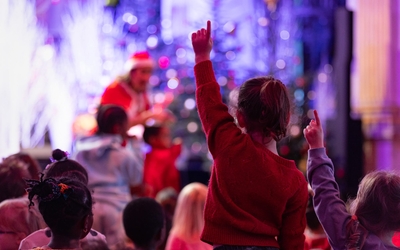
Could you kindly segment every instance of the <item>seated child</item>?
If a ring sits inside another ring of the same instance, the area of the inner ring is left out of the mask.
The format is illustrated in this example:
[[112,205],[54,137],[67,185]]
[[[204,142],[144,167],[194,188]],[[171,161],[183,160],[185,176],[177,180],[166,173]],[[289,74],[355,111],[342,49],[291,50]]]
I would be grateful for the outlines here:
[[67,178],[62,178],[58,180],[52,178],[44,179],[42,177],[40,181],[32,180],[28,180],[29,190],[29,198],[30,202],[29,206],[34,206],[33,199],[37,196],[39,210],[52,233],[50,242],[44,246],[37,246],[34,250],[49,249],[80,249],[80,240],[86,237],[90,230],[93,222],[92,205],[93,204],[91,194],[85,184],[76,180]]
[[393,233],[400,230],[400,178],[399,174],[383,171],[374,171],[365,175],[360,184],[357,194],[356,199],[349,204],[350,212],[346,209],[346,205],[340,198],[339,186],[335,180],[333,162],[327,157],[324,145],[324,138],[323,129],[317,111],[314,111],[315,118],[303,131],[310,148],[308,152],[307,175],[312,188],[314,192],[314,209],[328,237],[329,242],[333,249],[377,249],[381,250],[390,249],[400,249],[393,245],[392,239]]
[[171,138],[171,133],[170,128],[166,125],[161,126],[145,127],[143,138],[146,143],[151,146],[151,150],[146,155],[144,163],[144,171],[143,180],[147,190],[147,196],[154,198],[158,192],[168,187],[173,187],[178,193],[180,190],[180,179],[179,172],[176,167],[175,163],[181,152],[181,142],[178,138],[173,142]]
[[143,197],[134,200],[128,203],[123,212],[123,223],[126,235],[130,238],[135,246],[135,250],[157,250],[158,245],[162,243],[165,237],[165,221],[163,209],[160,204],[153,199],[147,197]]
[[27,186],[25,180],[26,179],[31,179],[32,177],[29,172],[28,164],[19,159],[15,157],[6,157],[0,164],[0,202],[8,199],[21,197],[25,195]]
[[211,250],[212,246],[200,240],[200,236],[204,223],[203,215],[205,202],[207,193],[207,186],[201,183],[190,183],[182,189],[179,195],[176,210],[173,219],[173,226],[170,232],[167,242],[166,250]]
[[[52,163],[48,165],[44,171],[44,175],[43,178],[53,178],[57,179],[65,177],[74,179],[79,181],[86,185],[87,185],[88,181],[88,176],[87,172],[78,162],[68,159],[67,153],[59,149],[55,149],[52,154]],[[22,240],[20,244],[19,249],[31,249],[36,246],[42,246],[47,244],[50,242],[52,234],[51,229],[43,225],[40,230],[35,231]],[[80,241],[82,247],[86,241],[96,241],[106,243],[106,240],[104,235],[90,228],[90,231],[85,238]],[[36,210],[37,206],[29,208],[31,210]],[[29,198],[26,198],[27,203]]]

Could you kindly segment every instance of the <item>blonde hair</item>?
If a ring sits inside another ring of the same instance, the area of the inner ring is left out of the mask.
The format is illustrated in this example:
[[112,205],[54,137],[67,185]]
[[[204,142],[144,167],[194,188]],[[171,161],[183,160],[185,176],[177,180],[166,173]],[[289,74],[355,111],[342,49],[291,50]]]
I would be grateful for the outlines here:
[[177,205],[175,211],[173,219],[173,226],[171,230],[171,234],[173,234],[185,240],[200,240],[200,235],[204,225],[203,213],[207,192],[207,188],[204,184],[198,183],[191,183],[184,187],[180,193],[178,197]]
[[356,199],[350,204],[350,212],[356,215],[363,226],[368,230],[379,236],[383,236],[387,232],[400,230],[400,219],[399,215],[400,209],[400,176],[395,173],[383,171],[375,171],[366,175],[362,180],[360,184]]

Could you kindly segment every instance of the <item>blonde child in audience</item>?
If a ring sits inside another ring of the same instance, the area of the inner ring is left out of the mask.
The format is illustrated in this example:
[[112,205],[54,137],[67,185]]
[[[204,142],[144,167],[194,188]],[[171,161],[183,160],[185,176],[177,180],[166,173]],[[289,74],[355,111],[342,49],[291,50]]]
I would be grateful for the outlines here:
[[166,250],[210,250],[213,248],[209,244],[205,243],[200,240],[200,236],[204,223],[203,215],[205,202],[207,193],[207,186],[200,183],[191,183],[183,188],[179,195],[173,219],[173,226],[171,230],[167,241]]

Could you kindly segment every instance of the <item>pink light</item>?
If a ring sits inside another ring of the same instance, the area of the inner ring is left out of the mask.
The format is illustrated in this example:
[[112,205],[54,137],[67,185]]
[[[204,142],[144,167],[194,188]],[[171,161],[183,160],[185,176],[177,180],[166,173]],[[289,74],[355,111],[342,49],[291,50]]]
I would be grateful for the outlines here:
[[163,56],[161,57],[160,57],[158,61],[159,65],[159,66],[161,69],[165,69],[168,68],[170,61],[168,57],[164,56]]

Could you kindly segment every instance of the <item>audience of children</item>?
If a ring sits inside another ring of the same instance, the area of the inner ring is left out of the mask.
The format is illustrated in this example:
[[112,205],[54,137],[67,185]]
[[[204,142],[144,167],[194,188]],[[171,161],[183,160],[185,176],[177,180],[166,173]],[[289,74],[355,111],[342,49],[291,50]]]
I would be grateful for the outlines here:
[[[76,143],[73,157],[76,161],[68,159],[68,153],[54,149],[52,156],[54,161],[40,174],[39,165],[28,154],[15,154],[4,159],[0,166],[0,250],[27,249],[140,250],[229,250],[262,249],[266,250],[357,249],[398,249],[400,226],[400,175],[384,171],[375,171],[366,175],[360,183],[357,196],[348,206],[340,199],[338,186],[334,177],[334,167],[324,148],[324,133],[317,111],[313,111],[316,118],[302,131],[309,145],[307,175],[311,188],[313,206],[307,207],[308,193],[306,180],[293,161],[278,156],[276,143],[285,136],[291,109],[287,89],[281,81],[272,77],[256,77],[245,81],[239,89],[237,110],[234,118],[222,100],[210,58],[213,43],[211,37],[211,22],[207,22],[207,27],[192,34],[192,43],[195,55],[196,101],[199,114],[213,161],[209,187],[201,183],[190,183],[180,190],[181,182],[175,162],[181,151],[181,142],[172,143],[170,127],[164,124],[145,128],[143,140],[152,147],[144,161],[130,149],[126,148],[128,125],[143,124],[152,114],[145,89],[153,66],[147,55],[136,54],[126,76],[108,87],[102,98],[102,103],[124,102],[123,107],[110,104],[99,106],[97,117],[97,131],[95,135],[79,139]],[[134,197],[143,195],[143,183],[147,188],[147,197]],[[126,245],[126,236],[133,243]],[[134,106],[134,102],[143,106]]]
[[179,195],[173,219],[173,226],[169,234],[166,247],[166,250],[211,250],[212,246],[200,240],[200,235],[204,225],[203,215],[207,192],[207,186],[200,183],[191,183],[183,188]]
[[272,77],[259,77],[247,80],[240,88],[238,99],[238,109],[236,113],[239,128],[228,111],[228,107],[222,102],[219,85],[215,77],[210,59],[210,54],[213,43],[211,37],[211,22],[207,21],[207,29],[202,29],[192,34],[192,43],[195,55],[196,101],[200,119],[206,136],[209,149],[214,159],[204,213],[205,225],[201,236],[202,240],[211,244],[216,249],[246,249],[250,247],[266,249],[288,249],[292,250],[304,248],[304,232],[306,225],[306,219],[305,215],[308,197],[307,184],[305,177],[297,168],[294,162],[281,157],[277,153],[276,142],[285,136],[288,123],[290,119],[290,102],[285,85],[280,81]]
[[[72,160],[68,159],[68,154],[60,149],[57,149],[52,152],[52,163],[48,165],[44,171],[43,179],[52,178],[56,179],[63,178],[71,178],[81,182],[87,186],[88,180],[88,176],[87,172],[84,167],[77,162]],[[50,228],[43,226],[39,228],[41,229],[32,233],[22,240],[19,246],[19,249],[31,249],[35,247],[40,246],[47,245],[50,241],[52,233]],[[92,241],[98,242],[106,244],[106,240],[104,235],[92,229],[91,228],[89,234],[85,238],[81,240],[81,244],[91,245]],[[34,211],[37,206],[34,206],[29,209]],[[28,199],[25,200],[28,202]]]
[[169,187],[174,188],[178,193],[180,190],[180,178],[178,169],[176,167],[175,163],[181,152],[181,141],[179,138],[172,140],[171,132],[169,126],[165,124],[164,125],[146,126],[143,135],[144,140],[151,148],[149,152],[145,155],[143,181],[146,186],[146,195],[153,198],[162,190]]
[[106,236],[107,242],[110,247],[125,239],[125,235],[122,224],[122,212],[124,208],[132,198],[131,189],[141,186],[143,174],[143,162],[130,150],[124,147],[128,122],[128,118],[123,108],[115,105],[105,105],[99,107],[97,117],[98,130],[96,134],[88,137],[82,138],[76,142],[75,151],[72,156],[85,167],[89,175],[88,186],[93,192],[93,197],[96,202],[94,209],[94,219],[93,228]]
[[165,233],[165,218],[163,209],[160,204],[153,199],[148,197],[141,197],[143,198],[138,198],[128,203],[123,212],[123,223],[126,234],[132,241],[135,247],[134,250],[156,250],[159,244],[161,244],[166,236]]
[[400,219],[399,215],[400,209],[400,176],[394,173],[382,171],[375,171],[367,174],[360,183],[356,198],[350,204],[350,212],[347,211],[345,203],[340,198],[338,185],[335,180],[334,175],[334,167],[326,152],[324,145],[324,135],[322,126],[317,111],[314,111],[315,120],[312,120],[308,126],[303,131],[310,148],[308,152],[307,175],[312,188],[314,192],[314,205],[315,211],[328,237],[329,242],[333,249],[399,249],[393,245],[392,238],[395,231],[400,231]]

